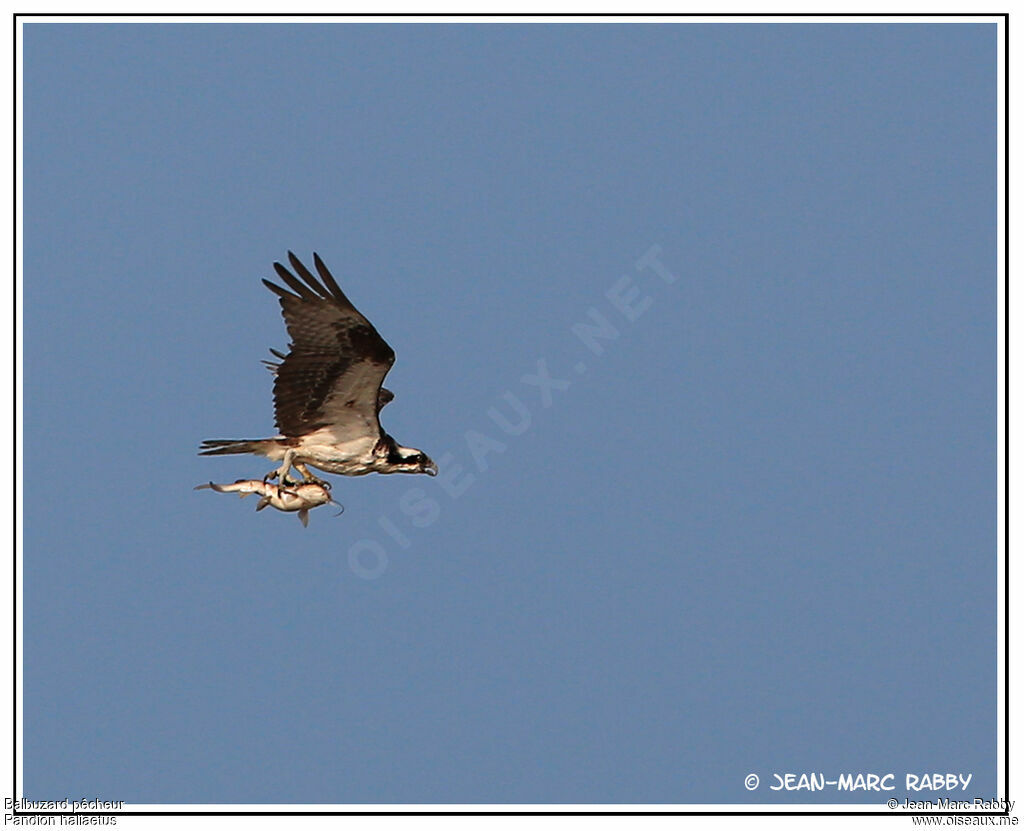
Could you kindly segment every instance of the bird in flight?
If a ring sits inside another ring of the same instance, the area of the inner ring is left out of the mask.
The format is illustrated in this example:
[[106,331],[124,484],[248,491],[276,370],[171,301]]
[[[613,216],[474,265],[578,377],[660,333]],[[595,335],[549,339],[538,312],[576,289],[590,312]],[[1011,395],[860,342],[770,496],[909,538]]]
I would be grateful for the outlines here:
[[372,473],[414,473],[437,474],[437,465],[422,451],[400,445],[380,427],[379,412],[395,395],[381,385],[395,360],[394,352],[367,319],[350,302],[316,253],[313,260],[319,280],[290,251],[287,257],[294,273],[275,261],[274,268],[287,289],[265,279],[263,283],[278,296],[290,341],[288,354],[270,350],[281,362],[263,361],[274,375],[275,422],[280,435],[268,439],[204,440],[199,455],[258,454],[281,464],[265,476],[265,480],[277,478],[281,485],[293,482],[290,475],[293,466],[304,481],[330,486],[310,473],[309,466],[331,474],[357,476]]

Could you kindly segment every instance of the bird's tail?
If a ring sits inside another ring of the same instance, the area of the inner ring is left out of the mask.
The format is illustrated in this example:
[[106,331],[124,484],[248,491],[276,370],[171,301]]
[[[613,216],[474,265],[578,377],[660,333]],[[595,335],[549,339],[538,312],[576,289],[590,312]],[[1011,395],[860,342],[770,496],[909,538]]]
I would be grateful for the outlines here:
[[264,455],[266,450],[273,444],[273,440],[262,439],[250,440],[207,440],[203,441],[200,448],[199,455],[222,455],[254,453]]

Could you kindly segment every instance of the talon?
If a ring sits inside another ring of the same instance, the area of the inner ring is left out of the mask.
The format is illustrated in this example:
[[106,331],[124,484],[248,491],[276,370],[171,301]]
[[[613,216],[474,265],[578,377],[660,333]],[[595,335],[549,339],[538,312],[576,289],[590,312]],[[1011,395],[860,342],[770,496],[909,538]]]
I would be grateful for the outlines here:
[[325,480],[319,478],[310,473],[308,469],[304,466],[300,465],[295,467],[302,474],[303,480],[302,478],[303,483],[319,485],[330,492],[331,487],[331,483]]

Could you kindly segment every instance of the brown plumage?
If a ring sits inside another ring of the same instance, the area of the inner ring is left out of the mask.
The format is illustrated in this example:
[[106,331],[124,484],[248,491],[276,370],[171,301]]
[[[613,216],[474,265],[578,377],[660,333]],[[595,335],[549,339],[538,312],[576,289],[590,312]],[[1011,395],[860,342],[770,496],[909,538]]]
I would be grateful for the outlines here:
[[[347,374],[364,377],[363,384],[374,387],[370,400],[376,417],[376,403],[383,380],[395,360],[394,352],[372,325],[349,301],[319,257],[314,253],[314,264],[323,283],[318,281],[290,251],[289,262],[302,282],[279,263],[274,264],[275,271],[293,292],[288,291],[264,278],[263,283],[278,295],[288,332],[292,339],[288,353],[276,370],[274,388],[276,425],[284,436],[299,436],[329,424],[331,419],[324,409],[335,387]],[[354,396],[352,406],[345,407],[346,402],[334,402],[330,416],[344,420],[366,416],[365,403]]]

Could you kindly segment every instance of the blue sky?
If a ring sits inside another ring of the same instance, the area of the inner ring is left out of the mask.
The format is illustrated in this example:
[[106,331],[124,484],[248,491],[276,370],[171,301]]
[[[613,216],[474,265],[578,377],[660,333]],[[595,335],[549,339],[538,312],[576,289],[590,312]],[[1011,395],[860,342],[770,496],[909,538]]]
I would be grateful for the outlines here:
[[[905,773],[971,773],[970,789],[910,796],[995,796],[996,176],[995,26],[950,24],[292,25],[27,24],[24,42],[25,399],[24,796],[191,803],[880,801],[876,795],[745,790],[746,774],[893,772],[902,798]],[[198,458],[200,439],[273,435],[266,348],[287,346],[275,299],[259,283],[290,248],[307,261],[314,249],[397,352],[384,428],[443,463],[442,477],[334,479],[344,516],[315,510],[305,531],[295,518],[191,487],[263,474],[271,465],[257,457]],[[589,346],[580,324],[606,329]]]

